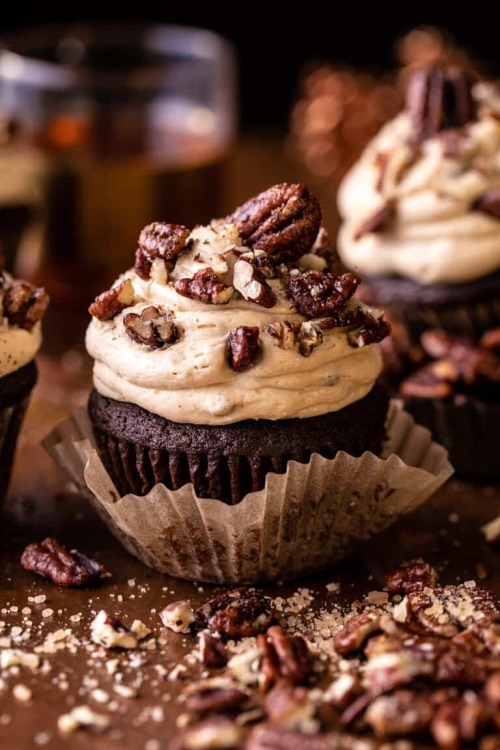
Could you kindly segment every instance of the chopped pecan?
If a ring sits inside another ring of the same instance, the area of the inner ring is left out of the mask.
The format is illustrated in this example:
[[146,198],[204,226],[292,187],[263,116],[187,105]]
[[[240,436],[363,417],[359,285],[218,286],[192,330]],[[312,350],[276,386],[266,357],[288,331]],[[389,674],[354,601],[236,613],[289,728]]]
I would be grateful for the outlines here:
[[358,327],[365,323],[366,317],[365,311],[360,307],[355,307],[351,308],[342,308],[337,310],[329,317],[315,321],[316,325],[322,330],[327,330],[340,327]]
[[229,331],[228,340],[228,357],[231,368],[236,372],[240,372],[249,367],[255,362],[259,349],[259,328],[255,326],[240,326]]
[[359,348],[380,342],[390,334],[390,325],[382,318],[377,318],[365,313],[363,325],[359,328],[348,333],[348,341],[350,345],[355,348]]
[[17,326],[26,330],[31,331],[37,323],[41,320],[45,313],[49,304],[49,297],[44,288],[38,288],[27,282],[19,281],[15,281],[5,290],[3,300],[4,314],[10,325]]
[[301,687],[296,687],[286,684],[279,684],[268,693],[265,700],[265,710],[270,720],[282,726],[304,732],[313,732],[319,728],[319,724],[315,718],[316,708],[306,689]]
[[263,688],[267,689],[271,685],[282,681],[292,685],[302,684],[309,676],[312,666],[311,656],[306,641],[300,636],[289,636],[281,626],[277,625],[269,628],[266,633],[258,636],[257,645],[263,650],[263,656],[261,666]]
[[133,649],[138,646],[138,636],[117,619],[110,616],[102,609],[96,616],[92,622],[90,627],[91,631],[91,638],[93,642],[107,649],[114,648]]
[[429,695],[421,695],[409,690],[398,690],[391,694],[379,696],[369,706],[365,714],[364,719],[378,738],[387,738],[395,736],[409,736],[425,732],[429,727],[434,715],[434,709]]
[[142,310],[140,314],[134,313],[128,313],[123,318],[123,323],[128,336],[137,343],[142,344],[152,349],[163,348],[174,343],[179,339],[179,332],[175,324],[172,319],[172,313],[153,306],[148,306]]
[[231,712],[240,708],[248,699],[249,694],[235,687],[226,687],[202,683],[191,685],[186,693],[185,705],[188,712],[201,714],[216,713],[224,713]]
[[276,296],[266,280],[265,276],[259,268],[248,258],[244,256],[242,256],[235,262],[233,277],[233,286],[242,296],[246,300],[252,301],[266,308],[272,308],[276,303]]
[[199,634],[200,646],[200,650],[202,663],[209,668],[222,668],[228,663],[229,657],[227,650],[220,638],[215,637],[205,632]]
[[141,232],[139,238],[139,247],[136,253],[135,268],[137,275],[146,280],[150,278],[153,262],[157,259],[161,259],[166,262],[174,262],[180,253],[185,249],[190,232],[185,226],[156,222],[145,227]]
[[387,202],[373,214],[366,218],[358,228],[355,233],[353,238],[356,242],[368,234],[382,232],[388,229],[391,225],[396,215],[396,210],[394,202]]
[[323,343],[323,333],[319,326],[309,321],[307,321],[301,324],[297,335],[298,347],[299,353],[303,356],[308,358],[314,349]]
[[431,726],[432,734],[439,747],[453,749],[462,747],[464,743],[474,742],[482,729],[488,722],[489,716],[485,704],[474,695],[469,694],[461,698],[447,702],[438,709]]
[[409,80],[406,97],[406,108],[412,124],[414,142],[418,143],[444,130],[460,128],[476,118],[476,107],[472,93],[472,81],[468,72],[457,67],[445,67],[438,65],[433,65],[420,68],[413,73]]
[[332,315],[346,304],[355,292],[360,280],[354,274],[348,273],[338,276],[328,273],[321,273],[309,271],[304,273],[296,272],[289,275],[285,283],[286,294],[293,303],[300,314],[307,318],[314,318]]
[[222,283],[217,275],[212,268],[204,268],[194,274],[192,278],[184,278],[179,280],[174,283],[174,287],[178,294],[193,299],[197,300],[205,304],[227,304],[229,301],[234,291],[233,287],[229,287]]
[[214,716],[190,726],[179,735],[170,746],[170,750],[232,750],[241,746],[242,734],[242,729],[238,726],[229,718],[220,716]]
[[436,370],[435,363],[431,364],[418,370],[400,383],[400,389],[401,395],[410,398],[446,399],[452,395],[454,390],[451,382],[442,378],[442,370]]
[[402,562],[396,569],[389,572],[385,575],[385,581],[389,592],[395,594],[407,594],[413,591],[422,591],[424,587],[432,588],[435,586],[437,577],[435,570],[420,558]]
[[340,631],[336,633],[333,639],[333,644],[337,653],[344,656],[355,652],[359,650],[369,636],[380,630],[380,611],[376,610],[361,613],[352,617]]
[[273,339],[276,345],[286,350],[293,348],[296,342],[297,333],[300,329],[300,324],[291,322],[284,320],[286,321],[273,323],[266,326],[265,330]]
[[271,599],[258,589],[241,587],[223,593],[210,600],[196,610],[196,614],[199,625],[228,638],[240,638],[257,635],[267,629],[272,620]]
[[359,696],[362,691],[360,679],[356,674],[347,673],[343,673],[333,681],[324,695],[324,701],[330,704],[337,708],[344,709],[349,705]]
[[87,308],[89,313],[101,321],[106,321],[112,319],[126,308],[133,305],[135,301],[134,289],[130,279],[126,279],[116,286],[98,295],[92,304]]
[[487,190],[476,199],[472,205],[472,210],[478,211],[496,219],[500,219],[500,188],[491,188]]
[[41,542],[28,545],[22,554],[21,563],[25,569],[36,573],[63,587],[83,587],[94,583],[107,574],[106,568],[100,563],[91,559],[76,551],[71,552],[58,543],[56,539],[49,537]]
[[292,261],[297,259],[311,248],[318,234],[321,223],[321,210],[317,200],[304,185],[283,183],[274,186],[248,201],[226,218],[225,222],[235,224],[245,245],[254,249],[262,250],[267,254],[278,258],[283,261]]
[[160,618],[164,626],[177,633],[190,633],[191,627],[196,621],[196,616],[193,608],[188,600],[180,600],[166,605],[159,613]]

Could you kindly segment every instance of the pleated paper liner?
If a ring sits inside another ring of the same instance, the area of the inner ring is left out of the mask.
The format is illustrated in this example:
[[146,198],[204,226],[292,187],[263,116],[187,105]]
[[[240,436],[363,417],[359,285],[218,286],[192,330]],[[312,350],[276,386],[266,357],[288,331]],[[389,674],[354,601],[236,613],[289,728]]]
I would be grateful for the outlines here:
[[314,453],[307,465],[290,460],[285,474],[268,474],[264,490],[248,494],[238,505],[230,506],[220,501],[196,497],[191,483],[173,492],[158,484],[145,496],[119,496],[94,447],[90,423],[83,409],[58,426],[44,442],[46,449],[82,490],[90,490],[92,502],[111,530],[131,553],[156,570],[176,577],[212,583],[250,583],[294,578],[320,571],[345,558],[364,542],[425,502],[453,473],[446,451],[432,440],[429,431],[416,425],[411,417],[392,403],[387,422],[388,440],[383,458],[367,452],[357,459],[340,451],[334,459],[326,459]]

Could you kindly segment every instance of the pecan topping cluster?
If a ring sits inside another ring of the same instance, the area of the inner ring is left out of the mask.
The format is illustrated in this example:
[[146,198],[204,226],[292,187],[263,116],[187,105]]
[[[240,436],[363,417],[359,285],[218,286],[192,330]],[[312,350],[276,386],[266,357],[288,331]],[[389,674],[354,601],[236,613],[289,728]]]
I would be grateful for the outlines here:
[[135,270],[138,276],[146,280],[150,278],[153,264],[157,259],[164,263],[165,270],[171,269],[177,258],[187,247],[187,242],[190,232],[185,226],[166,223],[156,222],[147,226],[141,231],[135,261]]
[[133,305],[135,301],[135,296],[133,286],[130,279],[126,279],[117,285],[97,296],[93,303],[88,308],[89,313],[101,321],[106,321],[111,320],[126,308]]
[[49,305],[49,297],[43,288],[38,288],[27,282],[14,280],[11,285],[4,289],[3,298],[3,315],[8,320],[9,324],[29,331],[33,330],[35,326],[43,317]]
[[233,287],[226,286],[219,278],[213,269],[209,268],[204,268],[194,274],[192,278],[187,278],[181,279],[175,282],[174,286],[177,293],[185,297],[191,298],[206,304],[227,304],[229,301],[234,291]]
[[414,72],[409,81],[406,97],[406,109],[410,117],[413,127],[414,141],[418,143],[443,131],[461,128],[476,118],[476,107],[472,92],[472,81],[470,75],[467,71],[456,66],[449,66],[433,65],[418,69]]
[[21,557],[21,565],[27,570],[38,574],[50,580],[57,585],[65,587],[85,587],[97,582],[108,573],[106,568],[100,563],[89,558],[76,550],[69,551],[53,538],[49,537],[39,543],[28,544]]
[[199,608],[196,612],[198,625],[203,628],[207,628],[225,638],[239,638],[257,635],[266,630],[272,621],[271,601],[260,589],[240,587],[223,593],[210,600]]
[[[500,328],[487,331],[476,345],[469,339],[451,336],[442,330],[428,330],[423,333],[420,340],[421,352],[420,357],[415,357],[415,349],[412,354],[420,366],[403,379],[400,385],[400,393],[406,397],[447,399],[448,398],[462,399],[473,395],[476,391],[481,393],[482,398],[487,398],[497,389],[500,382]],[[404,365],[399,364],[399,368],[403,369]]]

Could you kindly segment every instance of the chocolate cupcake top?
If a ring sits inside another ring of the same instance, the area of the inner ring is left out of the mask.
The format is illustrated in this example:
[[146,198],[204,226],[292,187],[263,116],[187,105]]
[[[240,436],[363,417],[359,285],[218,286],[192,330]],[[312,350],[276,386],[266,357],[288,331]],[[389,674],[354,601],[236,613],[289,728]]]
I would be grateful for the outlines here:
[[483,84],[473,85],[467,74],[459,69],[434,66],[417,70],[409,80],[405,110],[385,126],[365,150],[360,159],[344,179],[339,192],[339,208],[344,221],[339,240],[339,253],[349,267],[371,275],[399,275],[425,284],[459,284],[483,277],[500,269],[500,102],[494,87]]
[[140,235],[134,268],[123,275],[111,290],[100,295],[89,309],[93,317],[87,333],[87,348],[94,360],[94,385],[102,395],[135,404],[175,422],[222,425],[248,419],[281,419],[313,416],[337,410],[364,397],[371,389],[382,367],[378,343],[389,330],[379,312],[362,305],[353,296],[359,281],[353,274],[336,275],[327,269],[333,254],[321,224],[321,212],[317,201],[303,185],[277,185],[243,205],[230,216],[190,230],[178,225],[155,223],[145,228]]
[[9,274],[0,268],[0,378],[21,368],[33,360],[41,345],[42,338],[41,323],[49,302],[48,296],[43,288],[38,288],[27,282],[15,279]]

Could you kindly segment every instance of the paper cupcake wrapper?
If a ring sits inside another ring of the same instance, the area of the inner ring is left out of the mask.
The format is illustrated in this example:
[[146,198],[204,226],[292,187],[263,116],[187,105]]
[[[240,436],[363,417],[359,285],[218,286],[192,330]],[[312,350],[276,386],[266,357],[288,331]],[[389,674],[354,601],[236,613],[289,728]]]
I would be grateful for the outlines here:
[[348,556],[364,541],[393,524],[398,518],[414,510],[432,495],[453,473],[446,451],[432,440],[429,431],[416,425],[411,417],[392,403],[387,422],[388,438],[384,459],[368,452],[357,458],[340,451],[332,460],[314,453],[307,465],[290,460],[285,474],[268,474],[264,490],[248,494],[238,505],[230,506],[216,500],[197,498],[191,483],[173,492],[158,484],[145,496],[119,496],[94,447],[92,429],[86,413],[82,410],[56,428],[43,442],[48,452],[82,490],[90,490],[93,505],[129,551],[150,567],[176,577],[215,583],[249,583],[293,578],[325,569]]
[[436,328],[442,329],[452,334],[477,338],[490,329],[500,326],[500,300],[492,299],[485,302],[478,302],[461,305],[451,305],[440,307],[427,306],[423,305],[411,307],[388,306],[406,325],[413,340],[418,343],[421,333],[425,330]]

